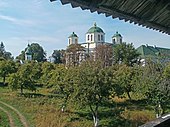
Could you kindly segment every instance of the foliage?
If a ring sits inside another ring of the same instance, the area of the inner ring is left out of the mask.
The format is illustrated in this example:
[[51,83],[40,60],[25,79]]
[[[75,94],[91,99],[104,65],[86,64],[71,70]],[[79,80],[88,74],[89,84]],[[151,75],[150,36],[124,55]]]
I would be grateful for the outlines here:
[[3,58],[7,60],[12,60],[13,58],[11,53],[10,52],[6,52],[5,49],[5,47],[2,41],[0,44],[0,58]]
[[4,78],[3,79],[3,83],[5,84],[6,78],[9,74],[14,73],[16,71],[16,67],[14,62],[9,60],[4,60],[0,61],[0,77]]
[[[37,43],[33,43],[30,45],[30,49],[33,54],[32,55],[32,60],[37,60],[35,61],[41,62],[46,61],[46,54],[43,48]],[[23,61],[25,60],[25,52],[27,49],[26,47],[25,50],[20,52],[22,53],[18,56],[15,58]]]
[[111,66],[113,62],[113,51],[112,46],[108,45],[98,45],[95,49],[95,59],[97,60],[101,60],[103,62],[103,66],[106,67],[107,66]]
[[15,90],[19,88],[20,88],[21,92],[22,95],[23,93],[23,89],[28,89],[34,91],[32,90],[36,90],[36,89],[35,85],[37,80],[39,79],[41,75],[38,63],[32,62],[30,63],[26,63],[19,67],[18,71],[16,72],[18,73],[11,74],[9,80],[9,84],[12,89]]
[[140,54],[138,53],[137,52],[137,51],[134,47],[132,43],[130,44],[125,43],[121,43],[121,44],[116,45],[113,50],[114,58],[114,62],[119,64],[122,63],[127,65],[128,66],[132,66],[140,61],[139,60],[138,58]]
[[49,85],[52,89],[52,92],[56,94],[59,94],[61,96],[61,100],[62,100],[61,104],[60,104],[62,109],[60,110],[64,111],[65,107],[66,108],[68,101],[70,98],[70,97],[74,90],[74,84],[73,80],[76,76],[77,72],[76,74],[76,69],[74,68],[75,69],[71,68],[67,69],[62,65],[58,65],[60,66],[57,66],[55,70],[53,70],[51,74],[52,74],[50,81],[49,79],[49,83],[48,87]]
[[117,71],[115,72],[115,76],[114,74],[116,81],[115,79],[115,83],[120,87],[119,93],[127,93],[129,99],[131,100],[131,97],[130,92],[134,92],[136,87],[138,86],[135,84],[138,84],[139,77],[141,72],[139,67],[138,66],[130,67],[126,65],[119,65],[119,67]]
[[74,66],[79,65],[79,63],[84,59],[81,57],[85,57],[83,55],[84,51],[84,47],[79,44],[72,44],[68,46],[66,50],[66,65],[69,66]]
[[54,59],[54,63],[59,63],[57,64],[64,63],[65,63],[65,59],[64,61],[65,57],[65,50],[54,50],[52,54],[52,56]]
[[170,96],[170,91],[169,78],[165,76],[168,76],[168,73],[166,73],[168,69],[168,67],[164,68],[164,66],[159,63],[155,63],[151,61],[143,68],[143,76],[141,78],[142,82],[143,81],[141,85],[143,87],[142,89],[147,97],[149,103],[154,105],[155,107],[155,111],[158,115],[159,116],[166,112],[165,111],[167,107],[168,104],[170,104],[169,98]]
[[48,87],[48,83],[51,77],[51,71],[55,69],[55,68],[54,64],[53,64],[49,62],[43,62],[41,66],[42,73],[41,71],[42,75],[40,79],[41,84],[42,84],[47,87]]
[[93,116],[94,122],[94,126],[98,126],[98,110],[99,106],[104,98],[107,99],[111,93],[110,93],[112,89],[111,77],[111,73],[109,69],[107,68],[103,68],[101,63],[96,61],[86,61],[79,66],[79,71],[78,69],[77,77],[73,79],[75,85],[74,93],[73,97],[75,101],[77,101],[79,105],[84,106],[89,106],[91,112]]
[[127,118],[130,122],[129,121],[130,126],[135,127],[139,126],[146,123],[147,122],[148,122],[154,119],[154,117],[153,112],[149,111],[145,110],[147,111],[129,111],[127,110],[122,113],[122,117],[124,117],[127,121]]
[[46,59],[46,54],[43,48],[37,43],[32,43],[30,46],[31,50],[33,54],[32,58],[33,56],[33,60],[37,60],[39,62],[45,61]]
[[17,60],[21,60],[24,61],[25,59],[25,51],[21,51],[21,54],[18,54],[20,55],[16,57]]

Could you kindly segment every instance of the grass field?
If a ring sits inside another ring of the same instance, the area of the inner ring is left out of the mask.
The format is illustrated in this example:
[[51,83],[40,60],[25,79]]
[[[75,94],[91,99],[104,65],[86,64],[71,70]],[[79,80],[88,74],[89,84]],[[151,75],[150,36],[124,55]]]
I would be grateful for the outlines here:
[[[89,109],[88,107],[82,109],[80,108],[75,108],[75,106],[69,105],[64,113],[60,111],[61,105],[61,101],[59,97],[53,97],[48,95],[47,92],[48,93],[46,89],[39,89],[38,93],[34,94],[31,94],[32,96],[29,94],[25,94],[25,96],[20,96],[17,92],[13,92],[6,87],[0,87],[0,96],[1,96],[0,100],[6,103],[11,105],[20,111],[26,118],[28,122],[30,127],[66,127],[92,127],[93,125],[92,115],[90,114]],[[100,106],[99,111],[100,126],[103,127],[135,127],[142,124],[155,118],[154,112],[152,108],[152,106],[149,106],[141,100],[142,101],[135,101],[131,102],[126,100],[127,99],[114,98],[112,102],[113,103],[104,103]],[[2,111],[0,114],[0,125],[8,125],[9,120],[8,122],[7,115],[6,117]],[[6,107],[3,107],[7,110],[10,111],[12,115],[15,119],[14,120],[17,125],[18,126],[22,127],[20,123],[16,114]],[[1,103],[0,106],[2,106]]]
[[0,127],[8,127],[9,125],[9,120],[7,115],[4,111],[0,110]]

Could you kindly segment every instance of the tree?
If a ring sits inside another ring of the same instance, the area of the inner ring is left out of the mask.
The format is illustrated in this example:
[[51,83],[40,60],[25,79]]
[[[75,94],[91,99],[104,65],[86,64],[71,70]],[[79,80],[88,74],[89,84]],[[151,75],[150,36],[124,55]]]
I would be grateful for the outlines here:
[[114,73],[116,74],[114,75],[116,80],[115,81],[116,85],[117,83],[121,89],[121,91],[122,89],[124,93],[127,93],[129,99],[131,100],[131,97],[130,92],[134,92],[136,87],[136,85],[138,82],[141,72],[140,67],[138,66],[130,67],[126,65],[119,65],[119,66],[118,70]]
[[0,62],[0,75],[3,79],[3,83],[5,86],[6,77],[10,74],[15,72],[16,71],[16,67],[14,62],[9,60],[3,60],[1,61]]
[[94,124],[95,127],[98,127],[99,122],[98,115],[98,109],[103,99],[108,99],[111,94],[112,88],[112,79],[111,81],[112,74],[109,68],[103,68],[102,64],[100,62],[96,61],[93,61],[89,60],[91,61],[86,61],[81,64],[78,68],[79,70],[75,71],[77,72],[77,76],[73,77],[74,91],[72,95],[73,100],[82,106],[88,106],[93,116]]
[[142,86],[142,90],[146,96],[149,103],[153,105],[154,105],[155,109],[154,107],[157,117],[161,116],[164,112],[165,114],[165,110],[168,104],[170,104],[169,97],[170,99],[170,93],[169,76],[168,78],[169,71],[168,66],[164,68],[164,65],[163,65],[159,63],[155,63],[151,61],[149,63],[149,60],[147,64],[143,69],[143,76],[141,77],[142,83],[143,84],[139,84]]
[[[30,50],[31,50],[33,54],[32,55],[32,60],[37,60],[35,61],[41,62],[46,61],[46,54],[43,48],[37,43],[32,43],[30,46]],[[25,59],[25,52],[27,49],[26,47],[24,51],[21,51],[21,53],[18,57],[17,55],[17,59],[22,60],[24,61]]]
[[95,49],[95,59],[97,60],[101,60],[103,62],[103,66],[106,67],[107,66],[111,66],[113,62],[113,49],[111,45],[107,45],[105,44],[103,45],[98,45]]
[[5,50],[5,46],[4,46],[3,42],[1,42],[0,47],[0,58],[5,58],[3,59],[9,60],[13,59],[12,54],[10,52],[6,52]]
[[15,58],[18,60],[20,60],[24,61],[25,59],[25,51],[21,51],[21,54]]
[[33,60],[37,60],[39,62],[46,61],[46,54],[42,47],[37,43],[33,43],[30,45],[31,49],[31,50],[33,54],[32,58],[33,56]]
[[61,96],[61,101],[62,99],[61,105],[61,109],[63,113],[65,108],[66,108],[68,101],[70,98],[71,94],[74,90],[74,84],[73,80],[76,76],[77,69],[75,67],[73,68],[69,67],[71,68],[66,69],[64,65],[58,65],[55,70],[54,69],[51,73],[51,79],[50,79],[48,84],[50,85],[48,85],[52,90],[52,92]]
[[0,47],[0,57],[3,57],[5,51],[5,47],[3,43],[4,42],[1,42]]
[[125,64],[129,66],[133,66],[134,64],[139,62],[139,58],[138,58],[140,54],[138,53],[137,52],[137,51],[134,47],[132,43],[130,44],[123,43],[116,45],[113,50],[114,58],[114,62],[119,64],[122,63],[120,64]]
[[81,61],[82,63],[82,59],[83,61],[85,56],[84,55],[84,47],[79,44],[71,44],[71,46],[70,44],[66,50],[66,65],[69,66],[75,66],[80,64]]
[[35,84],[36,84],[37,79],[41,78],[40,77],[40,73],[41,75],[38,63],[32,62],[30,63],[26,63],[21,65],[18,70],[17,73],[15,73],[11,75],[10,74],[9,83],[11,89],[15,90],[19,88],[21,93],[22,94],[23,94],[23,90],[26,89],[33,90],[31,91],[36,90]]
[[64,59],[65,54],[65,50],[54,50],[52,54],[52,56],[55,60],[54,59],[54,63],[59,63],[57,64],[61,63],[65,63],[64,62],[65,57]]
[[40,79],[42,84],[47,87],[49,87],[48,84],[49,80],[51,79],[52,73],[51,74],[52,70],[55,70],[55,68],[54,64],[53,64],[49,62],[43,62],[41,66],[42,74],[41,79]]

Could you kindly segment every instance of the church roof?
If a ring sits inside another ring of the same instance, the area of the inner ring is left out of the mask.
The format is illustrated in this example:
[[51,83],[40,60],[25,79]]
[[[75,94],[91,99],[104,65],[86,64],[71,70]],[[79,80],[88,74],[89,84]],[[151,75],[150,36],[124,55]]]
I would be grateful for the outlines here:
[[146,45],[141,45],[141,46],[137,48],[137,51],[142,55],[139,55],[143,58],[148,57],[153,57],[151,58],[161,56],[170,58],[170,49],[166,48],[156,47],[157,46],[152,47],[154,46],[147,46],[149,45],[144,46]]
[[102,29],[99,27],[98,28],[95,22],[94,26],[89,29],[87,33],[93,33],[97,32],[100,33],[104,33]]
[[67,38],[78,37],[74,32]]
[[118,33],[118,31],[113,35],[112,39],[114,37],[119,37],[117,36],[122,37],[121,34]]

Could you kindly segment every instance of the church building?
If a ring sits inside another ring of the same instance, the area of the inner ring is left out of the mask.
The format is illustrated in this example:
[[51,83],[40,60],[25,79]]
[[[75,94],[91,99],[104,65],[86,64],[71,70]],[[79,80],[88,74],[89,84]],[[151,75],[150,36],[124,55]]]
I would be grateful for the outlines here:
[[68,46],[72,44],[81,44],[81,47],[82,45],[85,49],[86,53],[93,53],[95,48],[99,45],[103,45],[104,44],[109,45],[113,45],[122,43],[122,38],[121,33],[120,35],[117,31],[112,37],[112,42],[109,43],[105,41],[105,34],[103,30],[99,27],[98,27],[96,23],[94,23],[94,26],[93,26],[87,31],[85,41],[84,43],[79,43],[78,40],[78,36],[73,32],[68,38]]
[[28,43],[28,45],[25,52],[25,60],[27,61],[31,61],[32,59],[32,53],[30,45]]
[[66,52],[66,65],[77,65],[81,63],[81,61],[85,60],[87,56],[89,56],[95,59],[95,50],[97,46],[102,45],[108,45],[112,46],[117,44],[121,44],[122,42],[122,35],[117,32],[112,36],[111,41],[109,43],[105,41],[105,32],[99,27],[98,27],[96,23],[93,24],[95,25],[91,27],[87,32],[85,36],[85,42],[83,43],[79,43],[78,39],[80,39],[74,31],[68,38],[68,46],[70,46],[72,44],[79,44],[85,49],[82,51],[77,51],[77,53],[70,52]]

